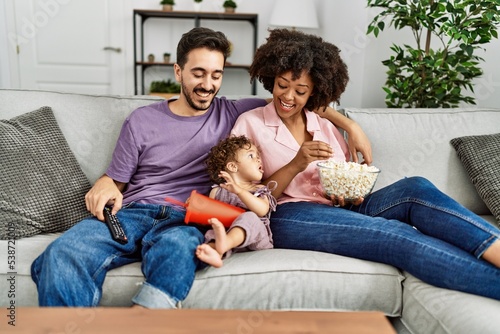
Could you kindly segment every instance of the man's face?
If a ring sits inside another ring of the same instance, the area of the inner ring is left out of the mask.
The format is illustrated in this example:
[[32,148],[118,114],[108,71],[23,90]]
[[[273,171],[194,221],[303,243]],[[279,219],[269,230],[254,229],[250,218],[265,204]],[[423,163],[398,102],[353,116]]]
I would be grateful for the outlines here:
[[175,70],[176,79],[181,83],[181,99],[184,98],[191,108],[201,111],[207,110],[210,106],[213,100],[219,91],[222,83],[224,60],[223,54],[217,51],[212,51],[205,48],[193,49],[188,55],[188,60],[183,69],[176,65]]

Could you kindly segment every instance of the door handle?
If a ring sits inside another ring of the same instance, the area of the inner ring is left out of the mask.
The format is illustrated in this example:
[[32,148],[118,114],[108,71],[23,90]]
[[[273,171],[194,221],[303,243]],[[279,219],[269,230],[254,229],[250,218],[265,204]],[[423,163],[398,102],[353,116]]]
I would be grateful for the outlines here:
[[108,47],[104,47],[103,50],[106,51],[113,51],[119,53],[121,53],[122,49],[118,47],[118,48],[107,46]]

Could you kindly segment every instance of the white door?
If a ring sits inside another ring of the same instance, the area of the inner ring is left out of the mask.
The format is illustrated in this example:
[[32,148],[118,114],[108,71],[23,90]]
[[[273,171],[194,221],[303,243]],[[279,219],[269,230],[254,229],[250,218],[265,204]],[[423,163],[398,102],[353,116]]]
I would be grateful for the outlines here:
[[125,67],[125,16],[123,0],[11,0],[6,8],[7,14],[14,18],[14,32],[10,32],[8,37],[10,46],[17,45],[17,72],[19,89],[37,89],[84,93],[109,94],[126,94]]

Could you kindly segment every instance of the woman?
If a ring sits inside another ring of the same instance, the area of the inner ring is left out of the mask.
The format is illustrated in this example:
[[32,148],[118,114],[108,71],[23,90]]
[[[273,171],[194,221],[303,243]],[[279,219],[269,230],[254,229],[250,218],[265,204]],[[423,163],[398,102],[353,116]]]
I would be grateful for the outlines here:
[[320,251],[390,264],[408,272],[428,283],[440,287],[467,292],[500,300],[500,231],[441,192],[426,179],[419,177],[406,178],[351,203],[345,203],[342,198],[323,198],[316,167],[316,161],[330,159],[345,160],[348,155],[345,144],[339,135],[332,135],[331,125],[309,111],[339,99],[348,81],[347,67],[340,57],[338,48],[316,36],[277,28],[271,32],[267,42],[258,49],[250,69],[251,78],[260,80],[265,88],[273,94],[273,101],[265,107],[258,108],[239,117],[232,132],[236,135],[244,134],[253,139],[261,149],[266,181],[275,180],[279,184],[272,194],[278,199],[277,211],[270,217],[275,248],[288,248]]

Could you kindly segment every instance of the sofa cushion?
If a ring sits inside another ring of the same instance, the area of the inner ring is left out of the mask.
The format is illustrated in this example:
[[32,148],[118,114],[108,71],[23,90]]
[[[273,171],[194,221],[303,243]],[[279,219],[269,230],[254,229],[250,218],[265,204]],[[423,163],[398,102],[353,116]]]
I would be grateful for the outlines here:
[[[208,267],[197,272],[195,281],[186,299],[182,304],[182,308],[235,309],[304,310],[366,311],[371,310],[379,310],[390,316],[400,316],[401,312],[403,275],[396,268],[383,264],[319,252],[279,249],[237,253],[225,260],[223,268]],[[30,264],[60,233],[37,235],[19,240],[17,244],[18,251],[16,285],[23,287],[16,292],[16,306],[37,306],[37,289],[30,275]],[[109,271],[104,282],[101,306],[131,306],[131,300],[144,280],[141,268],[141,263],[137,262]],[[9,291],[9,273],[0,264],[0,291]],[[9,306],[8,294],[0,294],[0,306]],[[0,263],[7,263],[6,254],[0,252]],[[0,240],[0,248],[7,249],[7,241]]]
[[406,278],[403,283],[404,288],[403,301],[403,313],[402,322],[412,333],[455,334],[488,333],[499,333],[500,327],[500,302],[493,299],[456,291],[435,287],[424,282],[405,272],[404,274]]
[[141,96],[126,96],[98,95],[56,92],[36,90],[0,89],[0,118],[11,118],[33,110],[45,105],[50,106],[69,146],[90,183],[93,184],[107,169],[122,125],[126,117],[136,108],[163,100],[159,97]]
[[449,141],[454,138],[462,136],[490,134],[498,132],[498,124],[500,124],[500,109],[461,108],[451,109],[397,109],[345,108],[345,114],[359,124],[365,132],[371,142],[373,153],[373,164],[381,169],[374,191],[405,177],[410,176],[422,176],[430,180],[441,190],[477,214],[484,215],[492,214],[475,189]]
[[462,162],[472,182],[476,188],[479,194],[496,218],[498,223],[500,223],[500,133],[495,134],[474,136],[466,136],[452,139],[450,142],[457,152],[458,156]]
[[84,203],[85,194],[90,188],[90,184],[80,168],[65,139],[50,108],[44,107],[11,119],[0,121],[0,171],[0,239],[17,239],[41,233],[64,231],[89,214]]
[[182,305],[187,308],[248,309],[291,310],[313,310],[358,311],[379,310],[390,316],[399,316],[400,312],[401,285],[402,275],[396,268],[383,264],[320,252],[279,249],[265,250],[235,254],[224,261],[224,266],[220,268],[207,268],[197,273],[195,282],[188,296]]

